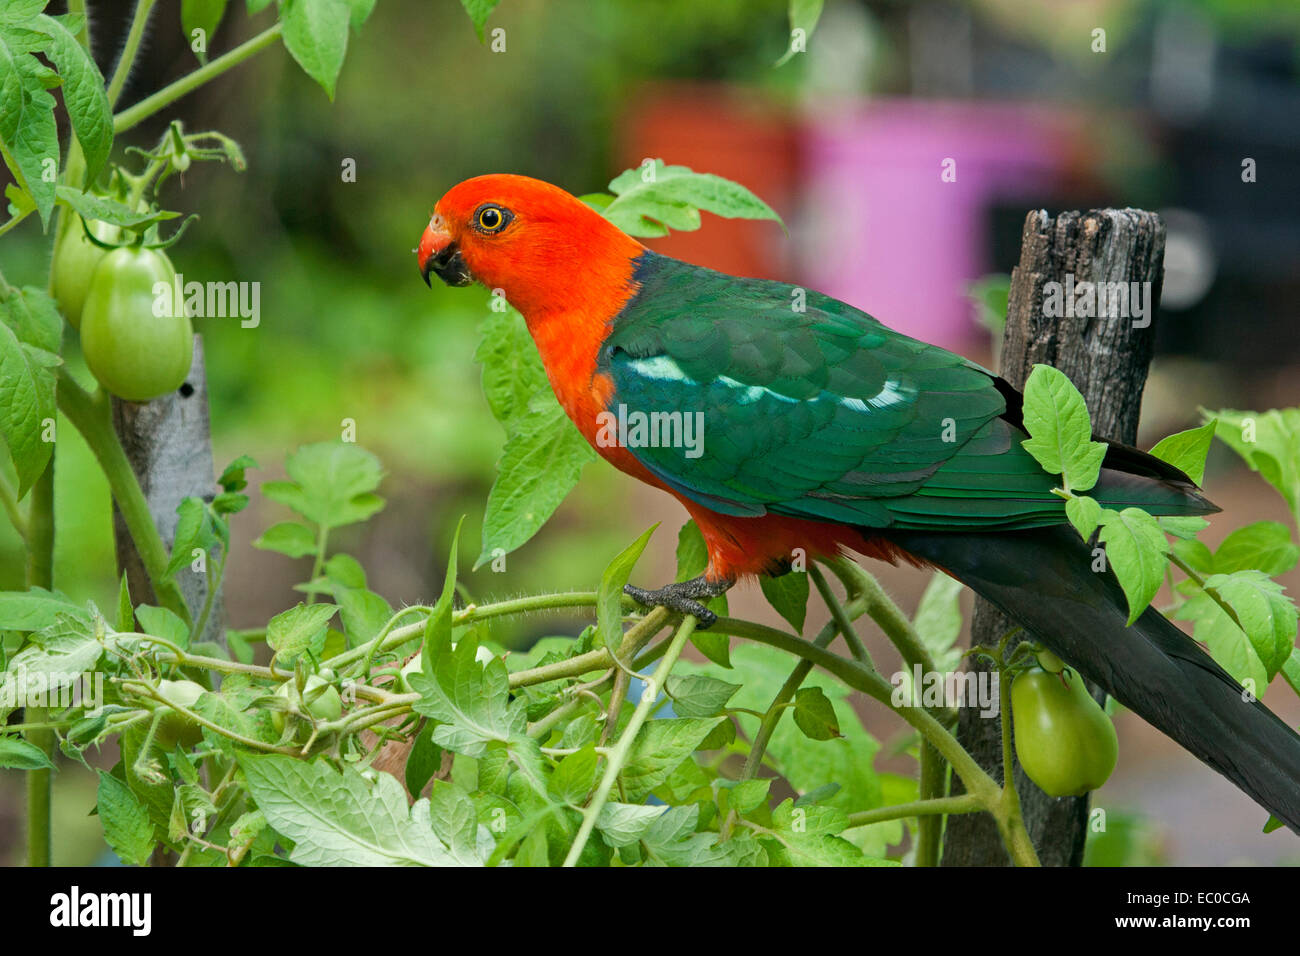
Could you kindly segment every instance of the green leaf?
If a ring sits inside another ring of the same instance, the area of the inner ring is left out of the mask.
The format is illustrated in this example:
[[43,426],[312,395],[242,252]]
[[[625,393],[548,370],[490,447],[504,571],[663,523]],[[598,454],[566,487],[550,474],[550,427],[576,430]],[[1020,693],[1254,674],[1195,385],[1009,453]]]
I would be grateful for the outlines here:
[[1300,557],[1300,548],[1293,543],[1289,529],[1281,523],[1270,521],[1259,521],[1235,530],[1225,538],[1213,556],[1213,570],[1219,573],[1230,574],[1237,571],[1255,569],[1269,576],[1283,574],[1295,566]]
[[1218,421],[1213,419],[1199,427],[1187,430],[1168,436],[1160,441],[1150,450],[1150,454],[1177,467],[1186,474],[1199,486],[1203,480],[1206,461]]
[[181,618],[169,609],[141,604],[135,609],[135,615],[144,633],[168,640],[184,649],[188,647],[189,642],[190,628]]
[[107,159],[113,142],[113,124],[111,108],[106,95],[104,79],[95,63],[82,45],[60,20],[43,15],[34,22],[35,28],[51,39],[45,52],[54,63],[62,79],[63,100],[75,135],[82,148],[87,168],[87,181],[93,181]]
[[55,200],[55,178],[47,174],[47,170],[57,174],[60,150],[54,113],[56,102],[44,87],[48,71],[28,52],[16,54],[10,50],[4,37],[0,37],[0,87],[3,91],[5,109],[0,111],[0,142],[6,147],[5,158],[16,181],[31,198],[40,216],[43,226],[47,226]]
[[19,737],[0,735],[0,769],[31,770],[54,767],[49,758],[40,748]]
[[148,812],[128,786],[116,778],[101,770],[99,774],[97,809],[106,841],[115,854],[127,865],[142,866],[147,865],[154,846],[154,831]]
[[545,370],[522,315],[512,308],[499,311],[491,310],[480,325],[480,341],[473,358],[482,365],[482,389],[495,418],[507,427],[507,435],[514,433],[510,425],[526,415],[534,398],[549,391],[549,384]]
[[290,53],[307,74],[323,88],[332,102],[334,97],[336,81],[345,57],[352,10],[347,0],[283,0],[281,11],[284,42]]
[[548,782],[552,794],[558,799],[572,806],[581,807],[595,784],[599,759],[594,744],[588,744],[575,753],[564,756],[559,762]]
[[1247,464],[1282,494],[1296,520],[1300,524],[1300,407],[1263,412],[1226,410],[1211,412],[1201,409],[1203,416],[1220,420],[1215,435],[1235,450]]
[[666,780],[672,772],[690,756],[724,718],[682,718],[650,720],[643,725],[634,741],[620,777],[628,800],[639,801]]
[[299,558],[315,554],[318,548],[318,541],[314,531],[299,522],[286,521],[272,525],[258,538],[251,543],[254,548],[273,551],[295,558]]
[[183,499],[177,509],[179,518],[174,537],[171,557],[165,573],[170,577],[194,560],[193,550],[197,548],[210,553],[218,542],[212,517],[207,506],[201,498],[191,496]]
[[346,766],[341,774],[322,762],[307,762],[280,755],[257,756],[242,752],[237,757],[248,784],[249,792],[271,826],[295,844],[289,859],[303,866],[463,866],[463,860],[451,853],[434,832],[427,799],[410,806],[401,785],[390,774],[378,773],[373,788],[359,773]]
[[488,499],[484,521],[482,551],[475,565],[479,567],[493,559],[497,550],[507,554],[526,543],[544,524],[578,481],[583,467],[596,458],[595,453],[554,399],[549,396],[548,403],[533,407],[519,422],[519,430],[507,440]]
[[97,637],[95,625],[84,612],[73,614],[60,611],[55,613],[55,622],[32,635],[32,642],[11,658],[7,670],[0,674],[0,699],[20,696],[18,674],[31,686],[43,686],[50,694],[72,685],[81,675],[95,670],[104,651],[104,646]]
[[305,445],[287,458],[286,469],[292,481],[266,482],[260,487],[265,496],[288,506],[319,526],[331,529],[368,519],[383,507],[383,499],[373,493],[384,475],[376,456],[353,444],[336,441]]
[[954,647],[961,631],[963,620],[960,605],[960,597],[964,586],[958,581],[941,572],[935,572],[927,586],[918,605],[914,620],[913,627],[922,643],[929,651],[936,668],[942,671],[953,670],[961,660],[961,650]]
[[484,666],[476,659],[477,643],[467,636],[452,649],[449,632],[427,641],[423,651],[423,670],[410,676],[411,687],[422,697],[412,705],[412,709],[439,722],[432,735],[433,741],[443,748],[475,758],[482,757],[492,742],[510,744],[526,732],[525,702],[522,698],[511,704],[508,673],[503,660],[495,657]]
[[[98,196],[64,185],[58,185],[56,192],[58,201],[66,205],[85,219],[102,221],[120,226],[138,228],[155,223],[177,218],[179,213],[165,210],[135,209],[109,197]],[[81,228],[79,224],[73,223],[69,228]]]
[[449,850],[457,865],[467,867],[481,866],[492,853],[494,844],[486,829],[479,825],[475,804],[468,794],[450,782],[441,782],[434,785],[429,802],[429,816],[434,834]]
[[772,778],[761,778],[741,781],[729,790],[729,808],[742,815],[748,813],[767,802]]
[[[212,40],[225,13],[228,0],[181,0],[181,17],[182,29],[186,44],[193,50],[195,38],[194,34],[196,30],[202,30],[203,45],[205,49],[211,46]],[[199,52],[196,49],[195,54],[201,64],[208,61],[207,52]]]
[[1077,495],[1066,500],[1065,510],[1068,520],[1084,540],[1089,540],[1101,522],[1102,509],[1099,503],[1094,498],[1084,495]]
[[1037,364],[1025,385],[1023,416],[1025,427],[1031,437],[1021,443],[1049,473],[1062,475],[1065,490],[1073,492],[1086,491],[1095,485],[1106,450],[1105,443],[1092,441],[1089,415],[1084,399],[1065,374],[1050,366]]
[[136,628],[133,603],[130,593],[127,573],[123,571],[120,578],[118,596],[118,604],[115,623],[117,632],[133,632]]
[[57,355],[61,350],[63,321],[57,305],[47,291],[38,287],[27,286],[11,295],[0,310],[0,314],[11,327],[21,343]]
[[800,51],[800,47],[796,45],[796,35],[801,40],[804,50],[820,18],[823,7],[823,0],[789,0],[789,20],[791,31],[791,39],[787,52],[775,63],[776,68],[782,66]]
[[[709,560],[706,545],[702,534],[693,520],[688,520],[679,531],[676,553],[677,570],[675,581],[682,582],[701,576],[706,572]],[[697,631],[692,636],[692,642],[710,659],[728,667],[727,650],[729,643],[725,635]],[[728,601],[725,593],[704,601],[705,606],[720,616],[728,616]],[[705,646],[711,647],[709,651],[704,650]]]
[[339,608],[333,604],[300,604],[275,616],[267,624],[266,642],[276,653],[277,658],[283,663],[290,662],[304,652],[309,652],[318,659],[325,643],[326,625]]
[[1161,528],[1165,533],[1184,540],[1192,540],[1203,530],[1210,525],[1208,520],[1194,515],[1171,515],[1169,516],[1158,516],[1157,521]]
[[340,608],[340,617],[344,631],[348,637],[350,646],[354,647],[373,639],[393,616],[393,609],[383,597],[365,588],[351,588],[335,586],[334,597]]
[[646,531],[611,561],[602,574],[597,593],[596,613],[597,619],[597,645],[617,650],[622,636],[622,602],[623,590],[633,569],[658,525],[656,524]]
[[704,675],[694,675],[669,676],[665,689],[672,700],[674,712],[681,717],[713,717],[720,714],[741,686]]
[[258,463],[251,457],[247,455],[241,455],[229,464],[223,471],[218,481],[224,491],[229,492],[241,491],[247,487],[246,473],[247,469],[255,469],[259,467]]
[[606,843],[615,848],[633,845],[639,842],[651,827],[669,808],[661,805],[655,806],[610,802],[603,806],[597,818],[596,825]]
[[443,751],[432,741],[433,721],[425,721],[414,741],[407,759],[404,773],[407,791],[414,796],[418,796],[435,773],[441,769]]
[[815,740],[828,740],[841,736],[838,722],[833,705],[820,688],[815,686],[799,688],[795,696],[794,720],[799,729],[809,738]]
[[54,377],[49,368],[61,362],[57,355],[20,343],[9,323],[9,306],[7,302],[0,305],[6,321],[0,323],[0,436],[8,446],[18,479],[18,496],[20,500],[43,472],[52,454],[53,442],[44,440],[47,433],[46,422],[55,419]]
[[1283,667],[1296,643],[1297,623],[1297,610],[1290,598],[1285,595],[1282,586],[1262,572],[1254,570],[1242,570],[1227,574],[1214,574],[1205,580],[1205,589],[1215,591],[1235,612],[1269,680]]
[[1168,564],[1166,539],[1155,519],[1146,511],[1130,506],[1119,513],[1107,508],[1102,511],[1100,540],[1104,546],[1107,559],[1125,593],[1129,608],[1129,626],[1135,621],[1150,603],[1160,588]]
[[426,621],[422,639],[422,668],[425,676],[433,680],[437,675],[435,662],[446,653],[444,649],[452,647],[452,616],[458,570],[458,557],[459,537],[464,520],[463,516],[457,524],[449,554],[443,589]]
[[808,576],[806,572],[792,571],[778,577],[763,575],[759,577],[761,590],[768,602],[791,626],[797,634],[802,634],[806,615],[809,592]]
[[859,848],[836,834],[847,828],[847,814],[835,808],[814,805],[795,807],[793,799],[786,799],[772,813],[772,826],[776,839],[764,842],[773,858],[773,864],[783,866],[850,866],[895,865],[883,860],[874,860],[865,856]]
[[727,218],[741,218],[776,221],[784,226],[779,216],[764,202],[743,186],[713,174],[698,173],[685,166],[668,166],[660,158],[625,171],[610,182],[609,188],[617,197],[602,211],[606,218],[629,235],[656,236],[665,235],[669,229],[690,231],[699,228],[701,210]]
[[59,613],[81,613],[83,608],[61,593],[36,587],[26,591],[0,591],[0,631],[37,631],[54,624]]
[[461,0],[461,4],[473,23],[477,37],[481,44],[485,39],[484,28],[486,21],[501,0]]

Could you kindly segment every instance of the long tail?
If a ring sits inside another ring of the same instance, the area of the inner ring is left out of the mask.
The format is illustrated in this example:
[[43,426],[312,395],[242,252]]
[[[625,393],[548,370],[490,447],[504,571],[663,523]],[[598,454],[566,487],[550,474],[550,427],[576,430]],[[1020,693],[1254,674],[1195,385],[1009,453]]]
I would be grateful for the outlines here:
[[1239,684],[1191,640],[1157,611],[1149,608],[1128,628],[1125,598],[1111,572],[1093,573],[1091,551],[1071,528],[1057,527],[1002,534],[946,532],[887,532],[887,538],[915,556],[941,568],[985,597],[1096,684],[1228,779],[1300,834],[1300,735],[1259,702],[1247,696]]

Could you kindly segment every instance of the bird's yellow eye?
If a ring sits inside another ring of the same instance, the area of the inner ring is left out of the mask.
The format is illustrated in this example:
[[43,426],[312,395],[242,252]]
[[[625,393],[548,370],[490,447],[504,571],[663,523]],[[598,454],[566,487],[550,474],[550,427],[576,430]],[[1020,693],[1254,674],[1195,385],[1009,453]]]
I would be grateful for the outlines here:
[[483,233],[495,233],[504,228],[513,218],[508,211],[498,206],[489,204],[481,207],[476,211],[474,219],[476,227]]

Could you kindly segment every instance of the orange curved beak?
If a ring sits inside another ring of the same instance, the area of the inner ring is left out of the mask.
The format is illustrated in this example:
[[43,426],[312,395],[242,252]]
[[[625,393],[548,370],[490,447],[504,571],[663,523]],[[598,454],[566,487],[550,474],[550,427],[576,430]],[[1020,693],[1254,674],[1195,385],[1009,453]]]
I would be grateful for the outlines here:
[[440,262],[448,258],[447,252],[452,246],[452,237],[444,230],[436,227],[432,220],[421,237],[417,250],[417,260],[422,277],[431,288],[430,272],[436,270]]

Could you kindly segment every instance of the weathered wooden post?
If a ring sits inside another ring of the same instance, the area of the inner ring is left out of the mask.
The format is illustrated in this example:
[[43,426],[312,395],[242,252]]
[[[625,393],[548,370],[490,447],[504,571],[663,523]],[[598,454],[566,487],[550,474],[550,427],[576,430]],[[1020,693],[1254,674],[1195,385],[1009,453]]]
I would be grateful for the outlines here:
[[[217,490],[210,439],[210,422],[202,337],[195,334],[193,362],[190,372],[180,389],[145,404],[113,399],[113,424],[146,499],[154,521],[168,549],[172,548],[178,521],[177,508],[184,497],[195,496],[210,500]],[[114,530],[119,567],[125,571],[134,603],[155,603],[156,598],[147,574],[120,513],[114,507]],[[197,620],[207,596],[208,576],[193,572],[187,564],[175,578],[193,618]],[[224,612],[218,591],[203,632],[196,639],[224,644]]]
[[[1041,209],[1026,216],[1019,265],[1013,270],[1000,372],[1010,383],[1022,389],[1035,363],[1052,365],[1065,373],[1085,397],[1096,435],[1132,444],[1136,441],[1141,399],[1154,346],[1153,318],[1162,286],[1165,227],[1158,215],[1134,208],[1061,213],[1054,219]],[[1016,779],[1026,825],[1043,865],[1080,865],[1087,833],[1089,798],[1050,798],[1029,781],[1017,764]],[[1009,865],[1009,861],[993,820],[987,813],[949,817],[942,861],[943,866]],[[977,709],[965,708],[960,711],[958,738],[995,779],[1001,779],[1001,736],[999,720],[980,717]],[[1144,302],[1147,309],[1143,317],[1118,317],[1087,306],[1087,300],[1068,301],[1083,282],[1094,283],[1094,306],[1103,292],[1127,283],[1121,303]],[[977,598],[972,627],[972,642],[994,644],[1016,625],[990,603]],[[1045,285],[1059,282],[1065,307],[1060,314],[1044,308]],[[1136,300],[1129,292],[1141,293],[1150,290],[1146,300]],[[971,666],[988,669],[986,661]]]

